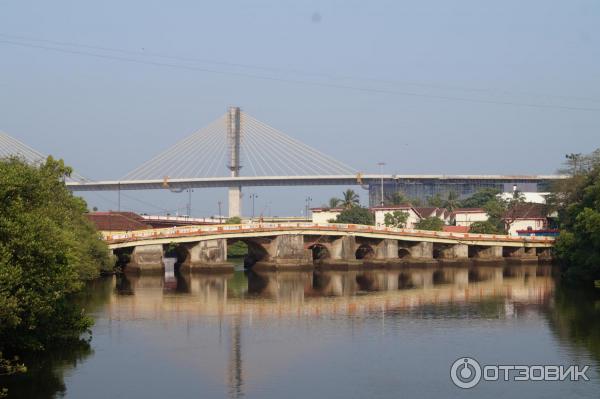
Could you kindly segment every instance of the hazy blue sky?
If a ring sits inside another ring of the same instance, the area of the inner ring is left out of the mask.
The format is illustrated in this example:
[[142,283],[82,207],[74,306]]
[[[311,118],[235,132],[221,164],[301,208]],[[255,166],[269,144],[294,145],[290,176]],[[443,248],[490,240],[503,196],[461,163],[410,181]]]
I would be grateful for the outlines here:
[[[238,105],[257,118],[363,171],[376,171],[375,162],[386,161],[388,173],[553,173],[567,152],[589,152],[600,144],[600,1],[292,1],[126,1],[0,1],[0,129],[42,152],[60,156],[84,175],[94,179],[117,179],[144,161],[224,113],[228,105]],[[317,205],[344,188],[258,189],[257,213],[271,201],[273,214],[298,213],[309,194]],[[218,200],[225,200],[225,190],[195,190],[194,214],[215,214]],[[171,210],[186,202],[185,195],[128,193]],[[87,197],[93,205],[114,208],[115,193]],[[153,211],[142,204],[124,199],[124,206]],[[151,54],[174,56],[182,59],[156,57]],[[125,52],[102,50],[95,47],[120,49]],[[71,42],[79,46],[64,46],[57,42]],[[114,57],[143,61],[128,62]],[[15,36],[48,41],[27,40]]]

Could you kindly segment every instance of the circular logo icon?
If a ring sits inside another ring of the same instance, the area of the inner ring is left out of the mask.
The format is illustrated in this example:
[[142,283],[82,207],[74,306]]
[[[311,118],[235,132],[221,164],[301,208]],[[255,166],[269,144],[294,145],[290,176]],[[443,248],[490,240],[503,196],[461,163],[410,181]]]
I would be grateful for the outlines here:
[[471,388],[477,385],[481,379],[482,375],[480,364],[474,359],[468,357],[464,357],[456,360],[452,365],[450,373],[452,381],[458,387],[465,389]]

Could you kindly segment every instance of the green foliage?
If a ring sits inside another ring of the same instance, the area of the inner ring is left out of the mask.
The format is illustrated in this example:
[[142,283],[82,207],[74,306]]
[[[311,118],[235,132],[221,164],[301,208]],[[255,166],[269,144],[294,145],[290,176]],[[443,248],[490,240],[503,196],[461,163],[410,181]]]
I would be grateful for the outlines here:
[[504,234],[504,229],[497,224],[489,220],[487,221],[482,221],[474,222],[470,225],[469,232],[477,234]]
[[436,194],[427,198],[427,205],[431,207],[443,207],[444,203],[444,201],[442,197],[439,193],[436,193]]
[[232,216],[234,217],[230,217],[224,222],[227,224],[241,224],[242,222],[241,218],[237,216]]
[[349,208],[355,207],[359,205],[359,196],[355,191],[351,189],[347,189],[344,193],[343,191],[343,197],[341,201],[341,205],[346,209],[351,209]]
[[361,207],[357,206],[353,206],[353,207],[346,209],[339,214],[336,218],[335,223],[359,224],[368,225],[374,225],[374,215],[366,208]]
[[485,188],[481,189],[469,197],[465,199],[460,202],[460,208],[480,208],[485,206],[488,202],[496,200],[501,191],[497,189],[491,188]]
[[403,193],[399,191],[392,193],[391,197],[387,196],[386,195],[385,201],[385,205],[389,205],[396,206],[410,202],[408,197]]
[[395,212],[386,213],[384,217],[384,223],[387,227],[404,228],[409,217],[409,213],[401,211],[393,211]]
[[421,220],[415,224],[415,229],[426,230],[437,231],[441,231],[443,230],[444,222],[439,218],[434,216],[430,216]]
[[91,321],[71,299],[82,287],[81,280],[97,277],[101,269],[112,269],[107,248],[90,222],[85,218],[86,204],[82,199],[73,196],[64,184],[64,178],[72,172],[64,164],[49,157],[46,162],[38,167],[31,166],[16,158],[0,160],[0,248],[0,350],[35,350],[42,349],[49,344],[76,337],[89,328]]
[[327,206],[324,207],[328,208],[336,208],[341,205],[339,204],[343,201],[342,200],[336,197],[333,197],[329,199]]
[[443,207],[447,209],[447,210],[451,212],[458,208],[459,208],[460,204],[459,197],[457,193],[453,191],[449,191],[446,198],[443,202]]
[[560,182],[554,187],[553,205],[558,210],[561,233],[557,240],[555,247],[555,254],[562,262],[565,268],[565,273],[570,280],[590,283],[595,280],[600,279],[600,149],[589,155],[572,154],[567,156],[567,162],[568,170],[571,174],[570,178]]
[[242,241],[237,241],[237,242],[227,246],[227,256],[230,257],[242,257],[248,254],[248,248],[247,244]]

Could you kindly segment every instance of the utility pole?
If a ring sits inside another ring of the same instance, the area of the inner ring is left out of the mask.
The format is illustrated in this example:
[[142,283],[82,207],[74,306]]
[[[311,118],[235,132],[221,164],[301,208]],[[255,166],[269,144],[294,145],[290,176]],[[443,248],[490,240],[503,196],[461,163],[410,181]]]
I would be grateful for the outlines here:
[[381,198],[380,205],[383,207],[385,203],[384,200],[384,185],[383,170],[383,166],[387,165],[386,164],[385,162],[378,162],[377,165],[379,166],[380,178],[380,192]]
[[122,211],[121,210],[121,195],[120,182],[118,182],[118,212]]
[[219,200],[218,202],[218,206],[219,212],[218,211],[219,217],[219,223],[222,223],[222,218],[221,214],[222,210],[221,209],[222,201]]
[[309,218],[309,214],[310,204],[312,200],[312,198],[310,196],[305,199],[306,207],[305,216],[308,221]]
[[252,200],[252,216],[251,220],[254,221],[255,213],[255,199],[258,198],[258,195],[254,193],[250,194],[250,196]]

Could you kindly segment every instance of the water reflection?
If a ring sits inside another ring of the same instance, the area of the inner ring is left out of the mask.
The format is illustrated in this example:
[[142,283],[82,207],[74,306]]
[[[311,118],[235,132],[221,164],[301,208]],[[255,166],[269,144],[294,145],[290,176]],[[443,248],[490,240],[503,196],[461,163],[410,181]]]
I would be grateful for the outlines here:
[[[493,356],[512,350],[524,339],[539,341],[540,332],[549,329],[562,344],[600,359],[600,303],[598,295],[568,290],[558,285],[551,265],[487,265],[483,266],[405,267],[395,270],[271,272],[240,271],[223,274],[181,274],[170,270],[163,276],[117,276],[93,283],[82,300],[98,321],[93,345],[96,355],[89,346],[66,348],[37,361],[33,372],[13,380],[9,386],[18,397],[47,398],[57,395],[100,397],[131,387],[137,370],[142,374],[138,377],[152,386],[148,373],[165,361],[169,380],[180,378],[181,397],[284,397],[274,381],[278,381],[297,396],[306,396],[304,380],[317,379],[319,384],[332,383],[330,388],[319,387],[319,393],[348,397],[358,394],[351,381],[369,374],[371,379],[388,378],[384,370],[422,363],[423,357],[440,364],[442,380],[431,396],[445,396],[448,386],[445,356],[455,356],[449,349],[487,347]],[[103,376],[115,369],[126,373],[131,380],[112,380],[115,388],[106,392],[85,391],[96,382],[79,370],[83,359],[95,366],[91,369]],[[163,397],[169,394],[167,383],[145,388],[137,384],[135,397]],[[360,391],[361,396],[375,396],[392,397],[398,383],[388,381],[370,391]],[[344,359],[344,353],[355,353],[365,360],[346,368],[337,368],[327,359]],[[408,384],[418,381],[423,372],[408,368],[403,383],[407,392],[418,393],[422,387],[411,389]],[[290,360],[305,357],[309,363],[297,368],[293,378],[286,380],[288,371],[280,371]],[[489,335],[498,330],[497,337],[508,337],[502,349],[489,344]],[[539,349],[544,353],[559,353],[553,343],[544,342]],[[539,320],[542,330],[531,330],[531,320]],[[383,334],[387,326],[394,329],[387,339]],[[493,330],[487,323],[490,319],[495,321]],[[441,326],[443,334],[431,333]],[[422,350],[411,354],[412,346]],[[312,350],[308,356],[302,356],[307,349]],[[427,362],[427,370],[436,368]],[[69,380],[64,384],[65,370]]]
[[167,318],[174,312],[179,316],[186,314],[196,316],[209,315],[256,315],[260,317],[273,316],[279,317],[298,314],[307,315],[334,313],[367,313],[374,309],[392,310],[407,309],[428,304],[466,303],[491,298],[501,298],[525,304],[542,304],[547,302],[555,289],[550,265],[530,265],[463,267],[407,267],[397,270],[282,272],[241,272],[222,274],[179,274],[171,276],[119,276],[116,285],[116,295],[111,297],[110,316],[119,319],[127,319],[132,317]]

